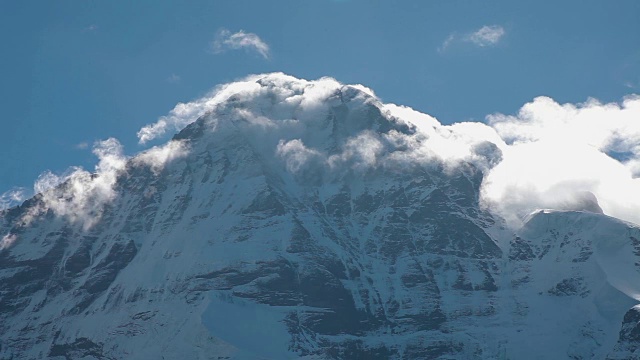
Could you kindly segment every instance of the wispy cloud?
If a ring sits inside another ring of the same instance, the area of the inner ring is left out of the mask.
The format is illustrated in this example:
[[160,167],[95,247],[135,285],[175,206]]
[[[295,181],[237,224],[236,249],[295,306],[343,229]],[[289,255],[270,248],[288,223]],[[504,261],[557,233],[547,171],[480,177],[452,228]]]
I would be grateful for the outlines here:
[[92,24],[88,26],[83,29],[83,31],[87,32],[92,31],[94,31],[98,29],[98,26],[94,24]]
[[176,159],[187,155],[188,151],[188,147],[184,142],[172,140],[161,146],[155,146],[138,154],[132,158],[133,163],[145,165],[149,167],[156,174],[162,170],[166,164]]
[[623,85],[628,88],[631,89],[637,88],[635,87],[637,86],[630,81],[626,81]]
[[168,82],[173,84],[178,83],[181,81],[181,77],[178,75],[172,73],[166,80]]
[[446,38],[438,49],[438,52],[443,52],[447,50],[450,46],[456,39],[456,35],[453,33]]
[[[56,174],[50,171],[45,171],[38,177],[33,186],[33,192],[23,188],[15,188],[0,195],[0,210],[14,207],[35,194],[39,194],[39,201],[32,205],[22,214],[20,221],[27,224],[50,211],[56,215],[64,218],[72,223],[80,224],[85,231],[91,228],[101,217],[106,205],[116,199],[118,194],[115,188],[117,181],[122,175],[128,162],[135,165],[148,167],[153,173],[157,174],[170,162],[187,154],[189,150],[185,143],[178,141],[170,141],[162,146],[157,146],[139,153],[132,158],[125,156],[123,147],[116,138],[95,142],[92,151],[99,160],[93,172],[86,171],[80,167],[71,167],[62,174]],[[0,250],[10,245],[16,239],[8,236],[0,239]]]
[[244,49],[256,52],[266,59],[270,58],[270,49],[267,43],[266,43],[257,35],[253,33],[248,33],[243,30],[233,33],[226,29],[222,29],[218,31],[215,39],[211,45],[213,53],[221,53],[230,50],[235,50]]
[[447,50],[456,43],[470,43],[479,47],[489,47],[497,45],[503,38],[506,34],[505,30],[502,26],[496,25],[485,25],[475,31],[463,34],[453,33],[449,34],[437,50],[441,53]]
[[2,210],[18,205],[27,198],[26,189],[22,188],[14,188],[0,195],[0,210]]
[[478,46],[483,47],[496,45],[502,38],[505,34],[505,31],[503,27],[496,25],[492,25],[490,26],[484,26],[476,31],[472,33],[467,36],[466,40],[471,42]]

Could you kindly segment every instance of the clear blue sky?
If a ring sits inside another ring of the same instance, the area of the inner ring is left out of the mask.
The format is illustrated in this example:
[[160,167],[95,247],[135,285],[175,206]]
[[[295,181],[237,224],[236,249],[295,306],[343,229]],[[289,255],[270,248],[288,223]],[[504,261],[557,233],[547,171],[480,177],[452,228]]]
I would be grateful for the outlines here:
[[[492,112],[512,113],[539,94],[549,96],[560,102],[581,102],[592,96],[606,102],[619,100],[627,94],[640,93],[640,0],[520,1],[367,1],[363,0],[229,1],[49,1],[5,0],[0,3],[0,38],[2,42],[0,94],[0,194],[14,186],[30,187],[36,177],[46,169],[61,173],[69,166],[80,165],[92,170],[95,159],[89,148],[94,141],[116,136],[130,155],[142,149],[135,136],[138,129],[168,112],[178,102],[197,98],[216,85],[250,74],[277,71],[308,79],[331,76],[345,83],[361,83],[373,89],[384,101],[410,106],[437,117],[442,123],[482,119]],[[241,30],[256,35],[269,49],[267,58],[253,47],[212,49],[212,43],[223,28],[231,35]],[[494,33],[478,41],[472,36],[485,26]]]

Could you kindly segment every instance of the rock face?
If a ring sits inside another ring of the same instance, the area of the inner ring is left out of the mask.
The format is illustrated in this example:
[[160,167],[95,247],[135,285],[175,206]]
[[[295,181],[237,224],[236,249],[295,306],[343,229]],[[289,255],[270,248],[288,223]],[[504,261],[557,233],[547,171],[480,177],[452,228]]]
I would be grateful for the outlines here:
[[624,316],[622,328],[620,331],[618,342],[615,347],[615,351],[611,353],[608,359],[635,359],[640,358],[640,309],[636,306],[628,311]]
[[[416,129],[387,112],[370,94],[355,87],[336,85],[310,99],[311,85],[290,79],[283,85],[275,75],[256,80],[258,91],[234,95],[173,137],[190,151],[159,169],[136,157],[118,174],[112,190],[117,195],[103,205],[89,226],[56,213],[42,194],[0,214],[4,248],[0,253],[0,359],[146,359],[155,358],[220,359],[289,358],[346,359],[625,358],[638,356],[637,282],[640,228],[599,214],[576,211],[541,211],[532,215],[515,235],[478,202],[482,173],[479,164],[462,161],[451,167],[438,160],[419,162],[407,158],[407,141],[417,138]],[[51,191],[60,198],[78,196],[65,184]],[[295,126],[296,121],[308,123],[303,129]]]

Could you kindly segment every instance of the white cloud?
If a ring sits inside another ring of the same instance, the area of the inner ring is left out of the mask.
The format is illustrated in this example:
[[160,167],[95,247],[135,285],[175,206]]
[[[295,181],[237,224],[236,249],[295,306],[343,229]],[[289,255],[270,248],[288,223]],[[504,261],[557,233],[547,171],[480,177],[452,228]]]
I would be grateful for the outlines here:
[[340,166],[344,166],[344,164],[349,164],[351,168],[366,168],[376,166],[380,156],[386,148],[376,132],[365,130],[357,135],[349,138],[343,146],[343,150],[340,154],[334,155],[328,158],[329,165],[333,167]]
[[300,172],[302,168],[307,166],[311,162],[310,159],[319,159],[324,162],[324,156],[318,151],[307,148],[300,139],[294,139],[289,141],[281,140],[279,142],[276,149],[276,154],[284,160],[288,171],[295,174]]
[[81,224],[85,230],[93,226],[101,217],[104,205],[112,201],[117,196],[113,188],[120,174],[124,170],[127,159],[123,154],[123,147],[114,137],[103,141],[96,142],[92,152],[98,157],[99,161],[93,174],[78,167],[72,167],[60,176],[48,171],[40,175],[34,184],[34,194],[41,194],[39,205],[32,208],[23,216],[22,221],[28,224],[37,217],[51,210],[58,216],[64,217],[73,223]]
[[20,204],[22,202],[27,198],[27,194],[26,189],[20,188],[15,188],[7,191],[0,195],[0,211]]
[[140,129],[137,134],[140,144],[144,144],[159,137],[164,135],[167,131],[178,131],[212,110],[225,101],[234,94],[241,93],[248,93],[259,89],[260,85],[255,82],[258,77],[254,76],[250,76],[242,80],[232,83],[218,86],[202,98],[186,103],[179,103],[170,111],[168,115],[160,117],[155,123],[147,125]]
[[[55,215],[65,218],[72,223],[79,224],[86,230],[90,228],[99,221],[106,205],[115,200],[117,196],[115,186],[119,178],[123,175],[128,163],[139,166],[148,166],[156,175],[170,162],[177,158],[184,156],[188,153],[188,147],[181,141],[170,141],[162,146],[156,146],[142,152],[130,159],[124,155],[122,145],[114,138],[96,142],[93,147],[93,153],[99,158],[93,174],[79,167],[72,167],[60,175],[47,171],[43,172],[34,183],[33,192],[29,193],[24,189],[15,189],[0,195],[0,210],[13,206],[34,194],[39,194],[40,201],[35,203],[20,219],[24,224],[28,224],[40,216],[51,210]],[[6,247],[12,243],[15,237],[8,237],[2,242]]]
[[73,173],[80,169],[72,168],[67,171],[67,173],[59,176],[48,170],[39,175],[39,176],[35,182],[33,188],[35,194],[42,193],[54,188],[61,184],[67,178]]
[[620,104],[602,104],[594,99],[590,99],[586,102],[581,104],[559,104],[549,97],[539,97],[522,107],[516,116],[509,116],[501,114],[496,114],[486,117],[490,123],[507,143],[520,143],[546,141],[570,145],[577,144],[590,146],[604,153],[625,153],[633,159],[640,157],[640,123],[638,116],[640,109],[640,96],[629,96]]
[[621,104],[602,104],[592,99],[583,104],[559,104],[550,98],[540,97],[522,107],[516,116],[497,114],[488,117],[489,123],[509,145],[503,148],[504,160],[488,173],[483,184],[483,198],[489,206],[499,210],[501,214],[514,220],[538,208],[555,208],[575,198],[576,202],[585,191],[595,195],[605,213],[622,219],[640,224],[640,203],[634,199],[640,199],[640,174],[638,165],[640,160],[640,97],[627,97]]
[[[301,80],[279,73],[272,74],[251,76],[236,82],[220,86],[206,96],[191,102],[179,104],[167,115],[137,132],[141,143],[157,138],[168,131],[183,128],[202,116],[210,114],[204,121],[210,132],[219,132],[242,127],[246,139],[255,143],[262,153],[275,153],[292,173],[304,172],[314,167],[325,166],[327,171],[342,168],[354,169],[379,166],[400,161],[405,163],[438,160],[453,167],[462,161],[473,161],[483,168],[493,166],[498,156],[484,144],[491,142],[506,146],[491,127],[480,123],[461,123],[443,127],[435,118],[405,107],[381,103],[370,89],[360,85],[343,85],[330,77],[314,81]],[[370,114],[364,110],[351,109],[347,119],[335,120],[345,123],[344,135],[334,134],[335,129],[329,126],[326,119],[331,108],[339,105],[349,93],[362,98],[362,104],[374,103],[390,121],[420,130],[414,136],[395,131],[378,136],[371,132]],[[340,152],[327,153],[326,136],[346,136]],[[405,149],[398,152],[392,149]]]
[[[324,98],[341,86],[336,80],[329,78],[324,78],[314,81],[299,80],[293,77],[280,73],[274,73],[267,75],[252,75],[235,82],[218,86],[204,96],[191,102],[177,104],[167,115],[159,118],[155,123],[149,124],[140,129],[137,134],[139,143],[143,144],[160,137],[171,131],[180,130],[204,115],[212,112],[220,106],[228,106],[227,102],[232,96],[236,103],[244,102],[248,107],[250,101],[259,106],[263,103],[271,103],[270,96],[275,94],[283,100],[282,106],[292,106],[299,103],[304,109],[302,116],[314,116],[313,110],[318,104],[319,100]],[[368,94],[374,94],[371,90],[361,85],[360,90]],[[299,95],[304,92],[304,96]]]
[[169,141],[168,143],[162,146],[156,146],[144,151],[132,158],[133,163],[142,164],[150,167],[152,171],[156,174],[164,168],[167,163],[184,156],[188,154],[188,149],[184,142],[180,141]]
[[0,250],[2,250],[9,247],[16,241],[17,237],[15,234],[5,234],[0,241]]
[[502,38],[505,34],[505,31],[503,27],[496,25],[491,25],[489,26],[484,26],[472,33],[467,35],[465,39],[466,40],[471,42],[478,46],[483,47],[496,45]]
[[218,31],[215,39],[212,43],[212,50],[216,53],[220,53],[229,50],[233,50],[244,49],[254,51],[261,55],[263,58],[268,59],[270,56],[270,48],[259,36],[253,33],[248,33],[243,30],[233,33],[226,29],[222,29]]
[[471,43],[480,47],[488,47],[497,45],[507,33],[502,26],[496,25],[486,25],[477,30],[476,31],[460,35],[454,32],[447,36],[443,42],[437,50],[438,52],[442,53],[446,51],[456,43]]

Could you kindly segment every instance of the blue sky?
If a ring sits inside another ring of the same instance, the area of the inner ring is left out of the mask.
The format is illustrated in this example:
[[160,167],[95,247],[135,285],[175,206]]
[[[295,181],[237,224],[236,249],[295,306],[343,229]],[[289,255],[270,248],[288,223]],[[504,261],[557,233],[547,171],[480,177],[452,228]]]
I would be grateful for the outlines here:
[[537,96],[546,95],[559,102],[578,103],[592,96],[604,102],[619,101],[626,95],[640,92],[640,0],[595,1],[359,1],[355,0],[237,1],[20,1],[4,0],[0,13],[0,36],[4,46],[0,62],[0,106],[3,110],[0,116],[0,193],[17,186],[28,188],[45,169],[59,174],[75,164],[92,170],[96,160],[90,148],[96,140],[117,137],[130,155],[142,149],[135,132],[168,112],[178,102],[198,98],[215,86],[250,74],[277,71],[308,79],[331,76],[344,83],[360,83],[372,88],[383,101],[406,105],[436,117],[444,124],[470,120],[483,121],[489,113],[513,113]]

